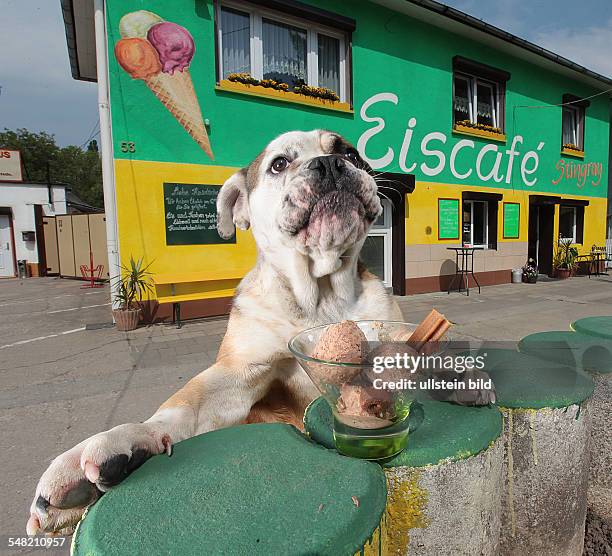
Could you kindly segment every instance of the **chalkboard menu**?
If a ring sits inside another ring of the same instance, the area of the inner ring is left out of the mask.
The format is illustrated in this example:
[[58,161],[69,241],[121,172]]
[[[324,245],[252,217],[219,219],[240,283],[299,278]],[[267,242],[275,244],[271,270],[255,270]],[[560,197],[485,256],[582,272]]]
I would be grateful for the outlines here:
[[166,245],[189,245],[235,243],[235,236],[229,240],[225,240],[220,237],[217,231],[216,200],[220,185],[164,183],[164,196],[166,239]]
[[519,237],[520,223],[520,203],[503,203],[503,237],[506,239],[516,239]]
[[459,240],[459,199],[446,199],[440,198],[438,201],[438,236],[440,240],[447,239]]

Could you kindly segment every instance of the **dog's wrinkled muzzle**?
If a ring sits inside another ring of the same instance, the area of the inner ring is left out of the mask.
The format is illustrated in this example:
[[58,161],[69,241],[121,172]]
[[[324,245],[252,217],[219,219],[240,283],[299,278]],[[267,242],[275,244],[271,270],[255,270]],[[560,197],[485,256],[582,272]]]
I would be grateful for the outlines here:
[[315,157],[304,165],[305,172],[298,184],[289,190],[283,201],[282,216],[279,221],[279,228],[291,236],[296,237],[305,248],[313,248],[322,251],[336,247],[353,245],[364,235],[368,227],[380,213],[382,208],[376,193],[376,188],[371,177],[355,168],[340,155]]

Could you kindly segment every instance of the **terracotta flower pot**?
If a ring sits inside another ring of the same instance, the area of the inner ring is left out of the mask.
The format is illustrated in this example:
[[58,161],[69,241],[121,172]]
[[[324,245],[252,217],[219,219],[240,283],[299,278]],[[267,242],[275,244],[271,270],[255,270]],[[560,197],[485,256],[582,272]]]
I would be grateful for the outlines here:
[[561,268],[557,268],[555,272],[557,278],[560,279],[565,279],[569,278],[571,274],[571,270],[569,269]]
[[141,313],[140,309],[122,309],[118,310],[114,310],[112,311],[115,321],[117,330],[122,331],[130,331],[136,329],[138,325],[140,318]]

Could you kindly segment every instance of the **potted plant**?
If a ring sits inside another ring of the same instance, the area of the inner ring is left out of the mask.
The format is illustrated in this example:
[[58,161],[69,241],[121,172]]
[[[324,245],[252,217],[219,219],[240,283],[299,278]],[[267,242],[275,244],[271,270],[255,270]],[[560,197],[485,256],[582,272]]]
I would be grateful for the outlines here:
[[576,269],[577,265],[578,250],[572,246],[572,239],[560,239],[558,241],[556,250],[553,261],[556,277],[560,279],[566,279],[570,277]]
[[116,324],[117,330],[122,331],[129,331],[137,328],[141,313],[141,309],[140,304],[143,300],[143,296],[153,291],[152,273],[148,270],[151,264],[144,266],[142,258],[135,262],[134,257],[130,257],[129,266],[120,266],[120,274],[115,284],[116,290],[116,301],[118,308],[112,311]]
[[522,268],[523,272],[523,282],[528,283],[532,283],[532,284],[537,282],[538,275],[538,271],[534,258],[529,258],[526,265]]

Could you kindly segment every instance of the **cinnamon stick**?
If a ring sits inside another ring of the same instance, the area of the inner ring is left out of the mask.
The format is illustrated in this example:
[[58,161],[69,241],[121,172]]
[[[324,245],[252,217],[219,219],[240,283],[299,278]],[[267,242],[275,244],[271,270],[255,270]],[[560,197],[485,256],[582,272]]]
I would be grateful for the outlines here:
[[407,342],[419,352],[427,342],[440,340],[451,326],[451,323],[440,313],[436,310],[432,309],[422,322],[419,324],[410,337]]

